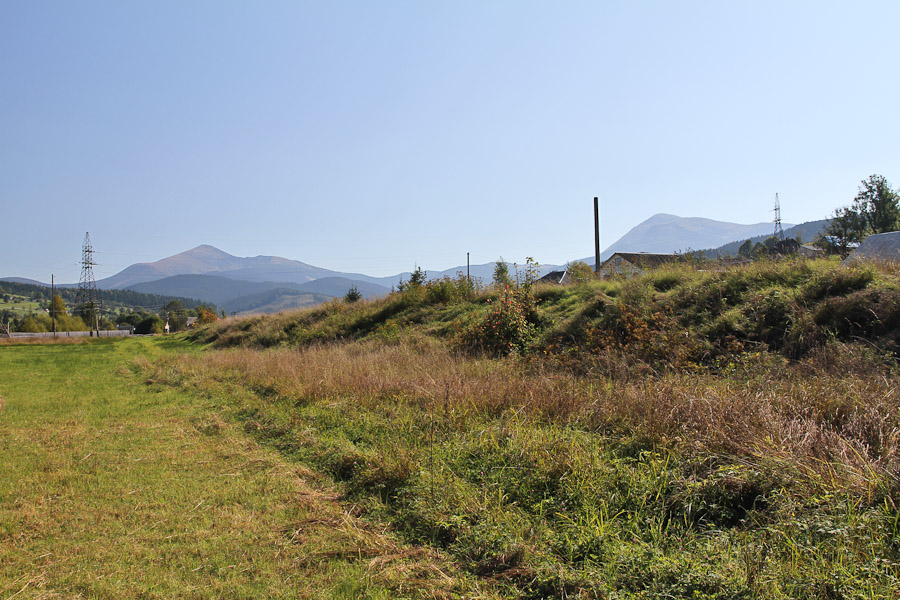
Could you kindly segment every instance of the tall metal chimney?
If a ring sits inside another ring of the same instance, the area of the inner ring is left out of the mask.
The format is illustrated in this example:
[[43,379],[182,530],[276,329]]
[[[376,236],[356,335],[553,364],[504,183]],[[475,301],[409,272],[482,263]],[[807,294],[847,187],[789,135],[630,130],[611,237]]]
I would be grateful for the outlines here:
[[595,243],[595,273],[600,271],[600,241],[599,218],[599,210],[598,197],[594,197],[593,201],[594,205],[594,221]]

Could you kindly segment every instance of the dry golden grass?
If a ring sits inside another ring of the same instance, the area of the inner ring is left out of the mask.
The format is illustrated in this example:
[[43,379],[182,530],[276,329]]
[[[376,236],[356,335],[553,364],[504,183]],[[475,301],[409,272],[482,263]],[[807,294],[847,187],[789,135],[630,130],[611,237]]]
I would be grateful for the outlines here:
[[730,376],[683,372],[619,380],[578,375],[516,360],[484,360],[459,355],[438,342],[415,338],[408,343],[390,345],[366,341],[295,349],[218,351],[170,365],[172,371],[209,380],[239,380],[264,397],[283,398],[297,403],[334,397],[353,397],[359,402],[404,401],[445,408],[462,420],[468,415],[495,415],[510,410],[541,420],[548,419],[596,431],[640,435],[656,443],[677,443],[754,460],[781,460],[832,486],[852,486],[871,496],[877,480],[895,481],[900,468],[900,400],[896,395],[897,376],[879,366],[862,348],[846,346],[827,348],[796,364],[768,356],[750,357]]

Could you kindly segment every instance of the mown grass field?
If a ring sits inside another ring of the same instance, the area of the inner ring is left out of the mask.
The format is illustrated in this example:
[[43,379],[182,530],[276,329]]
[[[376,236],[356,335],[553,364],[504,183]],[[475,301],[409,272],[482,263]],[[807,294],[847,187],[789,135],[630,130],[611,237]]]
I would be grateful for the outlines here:
[[438,552],[400,543],[372,521],[359,521],[322,477],[257,442],[226,417],[228,413],[217,399],[202,400],[181,388],[147,384],[133,361],[138,357],[148,366],[167,356],[197,354],[190,346],[169,340],[131,339],[69,344],[0,344],[0,536],[0,596],[5,598],[336,598],[444,597],[454,591],[471,598],[479,595]]

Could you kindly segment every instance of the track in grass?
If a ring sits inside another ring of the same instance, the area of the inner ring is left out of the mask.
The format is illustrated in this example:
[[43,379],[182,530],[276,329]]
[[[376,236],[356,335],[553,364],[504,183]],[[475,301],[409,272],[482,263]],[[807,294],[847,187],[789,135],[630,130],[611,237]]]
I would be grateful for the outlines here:
[[0,391],[4,404],[0,417],[0,598],[88,597],[93,598],[342,598],[451,597],[469,594],[451,566],[434,552],[399,544],[375,526],[350,515],[314,473],[260,446],[233,423],[223,419],[214,399],[202,400],[183,390],[147,385],[133,366],[135,356],[150,360],[189,348],[171,340],[96,340],[77,344],[29,344],[0,346]]

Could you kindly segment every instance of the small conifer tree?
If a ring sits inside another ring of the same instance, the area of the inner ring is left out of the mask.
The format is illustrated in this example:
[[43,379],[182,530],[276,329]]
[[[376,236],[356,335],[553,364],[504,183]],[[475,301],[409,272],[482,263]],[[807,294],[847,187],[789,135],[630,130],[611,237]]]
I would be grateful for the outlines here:
[[350,303],[354,303],[362,299],[362,295],[355,284],[353,283],[344,297],[345,302]]

